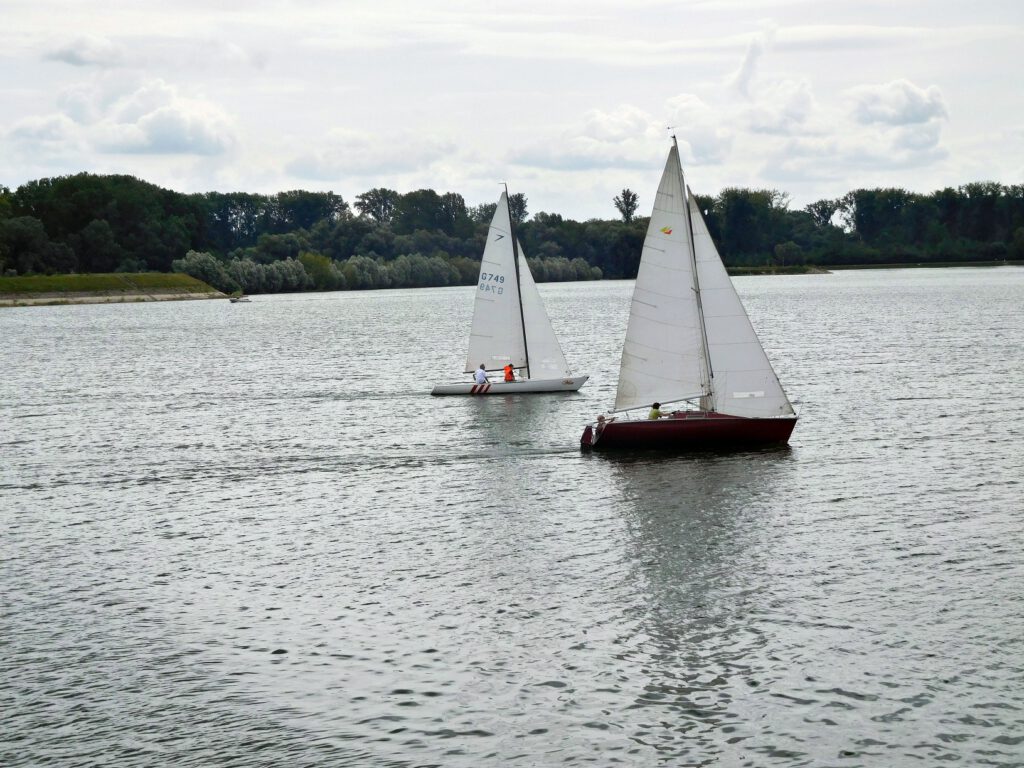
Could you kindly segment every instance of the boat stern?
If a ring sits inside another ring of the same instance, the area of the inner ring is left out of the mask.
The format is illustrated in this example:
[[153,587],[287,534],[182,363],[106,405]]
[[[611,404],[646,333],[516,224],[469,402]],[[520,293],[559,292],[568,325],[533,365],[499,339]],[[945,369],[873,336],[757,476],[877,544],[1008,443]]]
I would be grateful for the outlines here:
[[588,450],[593,446],[593,428],[588,424],[581,435],[580,442],[581,449]]

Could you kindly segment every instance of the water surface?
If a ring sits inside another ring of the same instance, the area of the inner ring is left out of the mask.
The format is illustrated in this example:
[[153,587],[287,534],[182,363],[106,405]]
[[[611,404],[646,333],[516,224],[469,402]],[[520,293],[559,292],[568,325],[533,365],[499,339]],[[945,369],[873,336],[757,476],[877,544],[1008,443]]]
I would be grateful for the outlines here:
[[461,378],[473,288],[254,297],[252,303],[200,302],[19,308],[0,311],[0,576],[4,597],[0,630],[0,765],[34,765],[735,766],[1024,766],[1024,539],[1022,535],[1024,268],[881,271],[735,279],[749,313],[801,418],[789,449],[727,455],[585,455],[577,449],[583,424],[612,405],[631,282],[542,285],[542,294],[575,371],[593,377],[578,394],[525,397],[430,398],[433,383]]

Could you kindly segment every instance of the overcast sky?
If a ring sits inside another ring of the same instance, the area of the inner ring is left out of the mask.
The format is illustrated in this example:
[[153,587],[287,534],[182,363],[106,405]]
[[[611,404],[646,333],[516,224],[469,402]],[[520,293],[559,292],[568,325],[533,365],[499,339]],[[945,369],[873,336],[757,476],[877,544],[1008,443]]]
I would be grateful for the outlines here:
[[897,186],[924,193],[973,181],[1024,182],[1024,3],[1020,0],[790,0],[517,0],[501,3],[460,0],[134,0],[128,3],[69,0],[0,0],[0,183],[13,189],[28,180],[80,172],[126,173],[181,192],[332,190],[349,200],[373,187],[461,192],[469,206],[497,200],[500,181],[528,197],[530,212],[548,211],[577,219],[616,217],[611,199],[626,186],[640,194],[640,212],[648,214],[669,142],[666,126],[675,126],[689,183],[697,193],[716,194],[726,186],[773,188],[789,192],[793,209],[861,187]]

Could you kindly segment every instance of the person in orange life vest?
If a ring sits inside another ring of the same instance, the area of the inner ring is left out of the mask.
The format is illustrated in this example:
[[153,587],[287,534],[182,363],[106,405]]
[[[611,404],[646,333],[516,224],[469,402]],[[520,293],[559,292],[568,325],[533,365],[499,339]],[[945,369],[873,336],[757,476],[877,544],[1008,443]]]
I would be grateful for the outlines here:
[[516,381],[513,367],[511,362],[504,367],[504,382],[512,382]]

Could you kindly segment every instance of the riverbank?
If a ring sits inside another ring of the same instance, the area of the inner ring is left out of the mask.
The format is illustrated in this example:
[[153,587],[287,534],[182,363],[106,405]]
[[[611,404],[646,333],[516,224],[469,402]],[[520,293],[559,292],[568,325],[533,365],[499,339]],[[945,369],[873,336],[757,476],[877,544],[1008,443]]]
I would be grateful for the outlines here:
[[103,274],[6,277],[0,278],[0,307],[77,304],[149,302],[225,298],[225,295],[200,280],[184,274],[142,273],[112,273]]
[[826,266],[829,271],[875,269],[897,269],[930,268],[984,267],[1024,266],[1024,260],[992,260],[990,261],[963,261],[929,262],[889,263],[879,264],[832,264]]
[[829,274],[829,269],[816,265],[803,265],[781,266],[766,265],[762,266],[741,266],[727,267],[727,273],[731,276],[771,275],[816,274]]
[[991,267],[1012,266],[1024,266],[1024,260],[994,260],[988,261],[913,262],[902,263],[852,264],[800,265],[785,266],[775,265],[751,266],[737,266],[727,267],[728,274],[732,276],[761,275],[826,274],[836,271],[883,269],[884,270],[923,268]]

